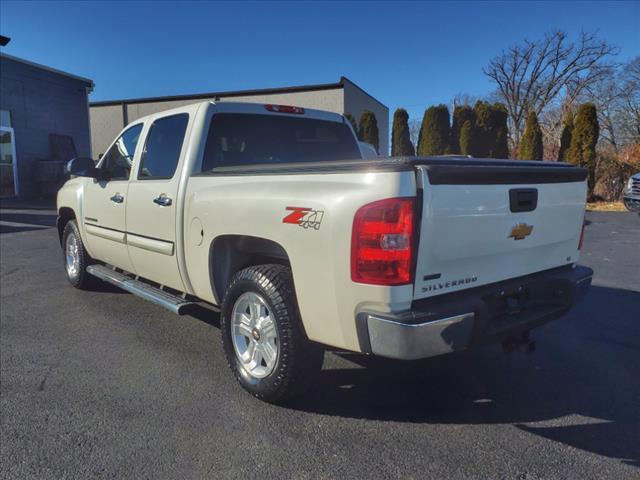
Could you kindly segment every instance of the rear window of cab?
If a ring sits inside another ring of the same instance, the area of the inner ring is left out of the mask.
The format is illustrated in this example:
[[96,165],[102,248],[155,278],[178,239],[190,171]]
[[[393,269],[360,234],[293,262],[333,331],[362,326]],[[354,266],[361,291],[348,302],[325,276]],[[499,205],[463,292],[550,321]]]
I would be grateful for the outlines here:
[[300,117],[252,114],[219,113],[212,117],[207,138],[201,172],[207,172],[219,167],[309,162],[356,159],[360,157],[360,151],[350,128],[343,123]]

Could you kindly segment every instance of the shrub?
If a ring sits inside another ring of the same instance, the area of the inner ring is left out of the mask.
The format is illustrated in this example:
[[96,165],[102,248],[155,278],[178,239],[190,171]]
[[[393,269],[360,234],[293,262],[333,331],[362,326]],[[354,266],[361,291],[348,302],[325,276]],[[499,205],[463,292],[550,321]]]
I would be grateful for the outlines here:
[[560,145],[558,155],[558,161],[567,162],[567,153],[570,147],[571,143],[572,134],[574,126],[573,119],[573,114],[570,110],[566,115],[564,122],[560,140]]
[[357,123],[355,117],[351,114],[349,113],[345,113],[344,116],[350,123],[352,127],[354,132],[358,135],[358,130]]
[[625,186],[630,176],[640,171],[640,143],[622,148],[617,154],[612,148],[603,149],[597,153],[596,180],[592,196],[607,201],[618,201],[622,199]]
[[519,148],[519,158],[526,160],[543,160],[543,151],[542,132],[539,125],[536,113],[532,110],[528,115],[523,136]]
[[459,144],[460,148],[460,153],[463,155],[473,155],[475,148],[475,130],[471,121],[467,119],[462,126],[460,130]]
[[418,155],[441,155],[448,152],[450,143],[450,134],[449,113],[447,105],[441,105],[429,107],[425,112],[420,132],[418,144]]
[[376,118],[374,113],[368,110],[364,110],[361,115],[360,120],[360,124],[358,134],[359,139],[362,141],[373,145],[377,152],[379,152],[379,132]]
[[570,147],[567,153],[567,160],[571,163],[588,169],[588,184],[589,192],[592,193],[595,187],[596,171],[596,147],[599,135],[599,126],[597,118],[597,113],[595,105],[591,103],[585,103],[578,107],[573,130]]
[[411,156],[415,155],[414,147],[410,139],[410,135],[408,123],[409,116],[405,109],[399,108],[394,113],[392,135],[392,149],[391,154],[394,156]]
[[[473,154],[468,151],[468,153],[463,152],[461,146],[461,131],[466,121],[469,122],[468,130],[474,128],[476,119],[474,110],[469,105],[459,105],[454,108],[453,118],[450,135],[450,153],[455,154]],[[471,133],[469,130],[467,141]]]
[[507,120],[508,116],[505,106],[499,103],[491,104],[487,102],[479,101],[474,105],[474,111],[476,120],[474,125],[475,131],[473,135],[475,138],[475,142],[473,155],[479,157],[508,158],[508,135]]

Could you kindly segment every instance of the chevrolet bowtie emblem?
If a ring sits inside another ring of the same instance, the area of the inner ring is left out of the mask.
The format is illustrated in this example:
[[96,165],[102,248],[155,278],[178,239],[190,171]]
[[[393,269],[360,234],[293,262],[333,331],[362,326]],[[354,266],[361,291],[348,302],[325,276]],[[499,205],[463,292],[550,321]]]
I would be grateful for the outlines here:
[[525,223],[519,223],[511,229],[511,233],[508,238],[514,238],[514,240],[523,240],[526,236],[530,235],[533,229],[533,225],[528,225]]

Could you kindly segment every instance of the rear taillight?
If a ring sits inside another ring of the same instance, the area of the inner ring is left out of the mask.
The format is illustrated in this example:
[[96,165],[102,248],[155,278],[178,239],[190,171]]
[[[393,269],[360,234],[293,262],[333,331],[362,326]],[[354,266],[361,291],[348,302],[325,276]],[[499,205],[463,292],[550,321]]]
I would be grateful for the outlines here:
[[411,283],[414,245],[414,222],[415,198],[392,198],[370,203],[360,208],[355,214],[352,233],[351,266],[351,277],[354,282],[379,285],[401,285]]
[[583,220],[583,223],[581,227],[581,229],[579,241],[578,250],[581,250],[583,244],[584,234],[584,227],[585,225]]
[[300,114],[304,114],[305,112],[304,108],[292,106],[282,105],[276,105],[268,104],[264,106],[268,111],[280,113]]

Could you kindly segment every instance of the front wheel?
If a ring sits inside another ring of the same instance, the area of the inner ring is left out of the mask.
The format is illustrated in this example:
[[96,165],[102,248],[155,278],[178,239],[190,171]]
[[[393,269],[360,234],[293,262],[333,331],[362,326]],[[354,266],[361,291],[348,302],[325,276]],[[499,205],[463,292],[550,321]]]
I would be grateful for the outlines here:
[[267,402],[281,402],[306,389],[322,366],[323,349],[309,341],[304,333],[296,301],[290,269],[281,265],[261,265],[245,268],[234,275],[227,290],[222,304],[221,329],[223,346],[228,363],[234,375],[243,388],[256,397]]
[[83,244],[77,224],[75,220],[70,220],[65,226],[62,237],[62,241],[64,265],[68,280],[74,288],[85,289],[90,288],[93,284],[93,277],[86,272],[86,267],[93,261],[86,251]]

